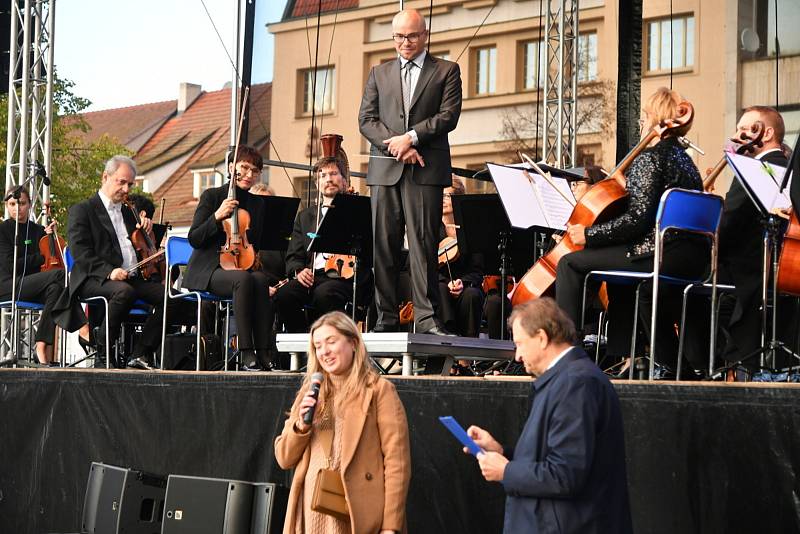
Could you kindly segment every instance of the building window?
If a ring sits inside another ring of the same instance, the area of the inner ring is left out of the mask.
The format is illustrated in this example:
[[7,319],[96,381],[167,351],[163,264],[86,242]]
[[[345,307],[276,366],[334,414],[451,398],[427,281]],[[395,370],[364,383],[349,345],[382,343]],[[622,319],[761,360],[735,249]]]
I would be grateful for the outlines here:
[[597,70],[598,60],[597,55],[598,51],[597,44],[597,33],[588,33],[579,35],[578,46],[578,82],[586,82],[595,81],[597,78]]
[[314,106],[316,113],[328,113],[333,111],[335,99],[335,67],[321,67],[316,70],[316,86],[315,84],[314,70],[312,69],[302,71],[302,114],[311,114]]
[[194,183],[193,190],[193,196],[198,199],[205,190],[222,185],[222,175],[213,169],[193,170]]
[[449,61],[450,59],[450,53],[446,51],[443,51],[439,52],[433,52],[431,55],[438,58]]
[[537,87],[542,88],[545,82],[547,60],[546,55],[546,48],[541,41],[522,42],[522,78],[523,82],[522,87],[525,90],[531,90]]
[[647,73],[660,73],[671,70],[688,70],[694,65],[695,20],[693,16],[686,16],[670,19],[663,19],[646,22],[646,41],[647,45],[646,58]]
[[475,53],[475,95],[482,95],[495,93],[496,89],[496,47],[478,48]]

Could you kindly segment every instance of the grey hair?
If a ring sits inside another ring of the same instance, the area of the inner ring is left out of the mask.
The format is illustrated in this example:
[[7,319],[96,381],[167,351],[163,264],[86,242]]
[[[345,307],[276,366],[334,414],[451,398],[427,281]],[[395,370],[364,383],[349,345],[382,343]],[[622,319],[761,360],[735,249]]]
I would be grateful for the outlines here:
[[110,176],[114,174],[122,164],[128,165],[133,172],[135,177],[138,173],[137,166],[133,159],[127,156],[121,155],[114,155],[106,162],[104,170],[105,173]]

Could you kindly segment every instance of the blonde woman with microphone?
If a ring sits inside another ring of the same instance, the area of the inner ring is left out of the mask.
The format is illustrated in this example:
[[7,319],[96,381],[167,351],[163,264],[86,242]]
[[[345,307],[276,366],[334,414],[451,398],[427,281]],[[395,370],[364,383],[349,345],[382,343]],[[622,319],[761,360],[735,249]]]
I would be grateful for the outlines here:
[[410,450],[406,414],[393,384],[378,375],[370,364],[364,343],[354,323],[342,312],[331,312],[320,317],[311,327],[307,374],[294,402],[281,434],[275,441],[275,454],[278,464],[284,469],[294,470],[283,534],[312,533],[386,534],[405,531],[405,506],[410,477]]

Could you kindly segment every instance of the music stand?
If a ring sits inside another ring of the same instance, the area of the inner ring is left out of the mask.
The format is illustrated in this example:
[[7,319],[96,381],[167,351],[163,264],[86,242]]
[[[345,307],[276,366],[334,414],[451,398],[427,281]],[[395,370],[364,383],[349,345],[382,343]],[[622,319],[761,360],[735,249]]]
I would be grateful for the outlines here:
[[269,250],[286,251],[292,235],[294,222],[301,199],[294,197],[264,196],[260,198],[263,203],[262,216],[262,222],[257,244],[258,250]]
[[370,198],[355,195],[338,193],[334,198],[315,233],[310,235],[311,241],[308,247],[308,252],[328,253],[350,255],[354,257],[353,296],[352,318],[355,323],[357,282],[359,265],[362,257],[370,258],[372,251],[372,229],[371,206]]
[[[523,247],[510,248],[512,242],[526,242],[530,232],[528,230],[512,229],[511,225],[499,196],[495,194],[473,194],[451,196],[454,218],[457,225],[457,237],[461,254],[474,253],[483,254],[485,264],[499,265],[501,304],[501,324],[505,325],[507,294],[505,281],[508,274],[526,271],[533,262],[533,247]],[[505,339],[504,328],[501,328],[501,339]]]
[[[726,157],[735,177],[743,188],[761,216],[765,230],[762,269],[762,347],[746,355],[739,360],[724,367],[722,371],[730,369],[756,356],[760,356],[760,368],[765,368],[768,355],[772,372],[776,363],[776,354],[780,349],[790,357],[799,358],[777,338],[777,270],[779,262],[779,236],[781,232],[782,223],[773,212],[775,208],[784,208],[791,205],[783,190],[788,186],[790,170],[742,155],[727,154]],[[773,313],[772,317],[771,336],[767,340],[767,312],[770,263],[772,270]],[[713,376],[719,376],[719,371]]]

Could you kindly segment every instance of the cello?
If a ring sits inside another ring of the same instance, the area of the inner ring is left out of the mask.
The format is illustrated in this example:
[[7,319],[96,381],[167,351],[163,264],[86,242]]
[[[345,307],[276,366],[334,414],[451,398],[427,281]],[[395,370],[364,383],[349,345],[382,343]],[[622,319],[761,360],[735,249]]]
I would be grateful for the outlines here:
[[[620,214],[624,208],[627,196],[625,173],[638,155],[648,147],[653,140],[666,138],[675,130],[692,123],[694,112],[692,105],[686,100],[677,105],[677,117],[662,122],[652,128],[613,170],[608,177],[596,183],[578,200],[568,220],[568,225],[579,224],[587,227],[607,221]],[[564,234],[557,244],[547,253],[538,259],[515,286],[511,298],[513,307],[533,299],[552,294],[555,288],[556,270],[561,257],[569,253],[581,250],[582,246],[574,244],[568,234]]]
[[800,296],[800,225],[797,214],[794,210],[790,210],[790,217],[789,224],[784,235],[777,271],[777,288],[779,292],[796,296]]
[[[762,140],[766,128],[762,121],[755,121],[752,125],[749,133],[743,132],[737,136],[730,139],[731,142],[739,145],[735,150],[735,154],[744,155],[753,153],[756,148],[760,148],[763,144]],[[703,181],[703,190],[709,193],[714,192],[714,187],[716,180],[719,175],[727,166],[727,160],[724,154],[714,167],[706,170],[706,177]]]

